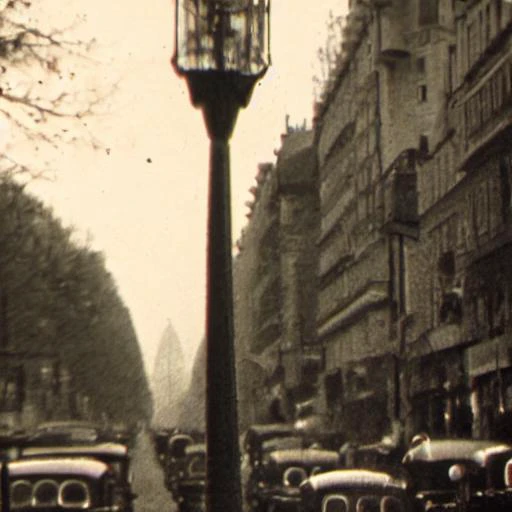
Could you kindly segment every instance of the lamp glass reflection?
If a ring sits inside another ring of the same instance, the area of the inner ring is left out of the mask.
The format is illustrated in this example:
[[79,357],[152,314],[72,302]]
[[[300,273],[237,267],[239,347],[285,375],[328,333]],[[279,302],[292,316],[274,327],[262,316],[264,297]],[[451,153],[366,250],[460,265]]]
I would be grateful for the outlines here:
[[257,76],[263,73],[269,65],[269,0],[176,0],[176,51],[175,60],[178,70],[183,73],[190,71],[228,71]]

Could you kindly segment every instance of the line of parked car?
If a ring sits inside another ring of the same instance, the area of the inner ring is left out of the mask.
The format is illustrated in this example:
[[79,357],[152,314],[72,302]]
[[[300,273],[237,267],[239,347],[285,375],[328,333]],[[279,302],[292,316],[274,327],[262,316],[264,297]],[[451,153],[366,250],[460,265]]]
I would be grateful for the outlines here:
[[201,512],[205,510],[206,460],[206,446],[203,432],[183,432],[178,429],[167,430],[163,429],[153,433],[153,441],[156,454],[163,470],[165,486],[170,493],[180,512]]
[[23,512],[48,511],[76,512],[77,509],[98,512],[133,512],[136,495],[132,492],[130,462],[130,450],[133,444],[135,433],[121,426],[107,430],[94,423],[82,421],[61,421],[43,423],[30,432],[5,432],[0,437],[0,455],[2,463],[1,480],[2,512],[17,511]]
[[[425,434],[415,436],[408,447],[401,449],[384,443],[362,446],[339,444],[340,437],[330,433],[315,437],[308,436],[287,424],[254,425],[243,435],[241,469],[243,485],[244,509],[249,512],[477,512],[512,510],[512,444],[500,442],[464,439],[431,439]],[[202,434],[169,431],[160,435],[165,441],[157,441],[158,433],[154,434],[155,448],[162,465],[166,485],[181,512],[200,512],[205,510],[206,448]]]

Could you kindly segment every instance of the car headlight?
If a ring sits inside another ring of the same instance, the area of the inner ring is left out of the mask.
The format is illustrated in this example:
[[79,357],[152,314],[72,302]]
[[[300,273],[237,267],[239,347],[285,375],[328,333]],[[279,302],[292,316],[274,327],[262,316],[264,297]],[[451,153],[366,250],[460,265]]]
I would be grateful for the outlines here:
[[58,504],[59,487],[56,481],[50,480],[41,480],[36,483],[34,487],[33,498],[33,506],[54,506]]

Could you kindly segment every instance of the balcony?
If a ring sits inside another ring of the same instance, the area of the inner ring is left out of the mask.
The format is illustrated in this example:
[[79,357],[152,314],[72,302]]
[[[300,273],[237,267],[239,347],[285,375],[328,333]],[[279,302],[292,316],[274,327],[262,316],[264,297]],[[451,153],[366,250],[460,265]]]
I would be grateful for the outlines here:
[[281,333],[281,325],[278,312],[276,311],[272,316],[266,319],[259,327],[251,344],[251,352],[258,354],[264,351],[263,350],[277,342]]
[[373,307],[376,307],[388,301],[388,285],[387,281],[375,281],[369,283],[359,295],[349,300],[343,307],[339,308],[337,312],[327,319],[319,326],[318,333],[319,338],[324,337],[350,323],[361,314]]
[[380,40],[379,57],[380,61],[386,64],[392,64],[398,61],[408,58],[410,55],[404,36],[404,30],[402,23],[403,11],[402,13],[398,6],[390,6],[381,13],[380,20]]
[[510,81],[510,75],[512,71],[512,60],[509,56],[500,63],[484,80],[478,81],[469,90],[463,99],[465,130],[464,147],[465,151],[462,167],[471,166],[471,161],[487,150],[490,144],[500,140],[505,144],[508,144],[512,123],[511,119],[512,107],[512,85]]

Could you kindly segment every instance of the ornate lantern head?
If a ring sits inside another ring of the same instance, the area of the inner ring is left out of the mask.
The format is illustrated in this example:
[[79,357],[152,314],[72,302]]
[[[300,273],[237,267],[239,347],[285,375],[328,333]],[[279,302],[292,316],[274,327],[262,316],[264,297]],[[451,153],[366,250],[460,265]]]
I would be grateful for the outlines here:
[[176,40],[174,64],[179,74],[213,71],[220,72],[233,72],[248,76],[261,77],[269,66],[269,16],[270,0],[176,0]]

